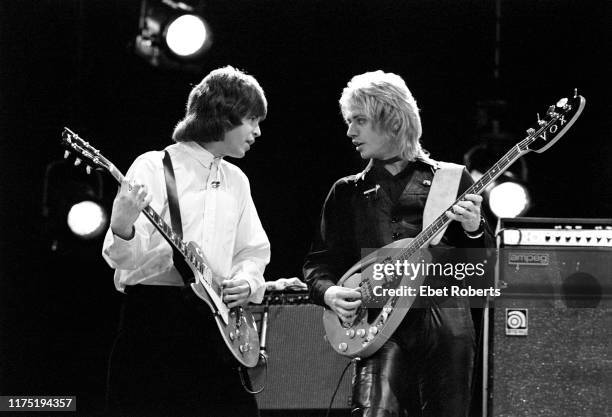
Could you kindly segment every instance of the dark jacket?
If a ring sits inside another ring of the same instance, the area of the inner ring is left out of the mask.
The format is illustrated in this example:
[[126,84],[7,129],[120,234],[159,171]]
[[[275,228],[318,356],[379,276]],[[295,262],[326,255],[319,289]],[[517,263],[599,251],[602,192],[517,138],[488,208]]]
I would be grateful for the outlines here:
[[[305,280],[309,286],[311,299],[318,304],[324,305],[323,295],[330,286],[335,285],[341,276],[353,265],[367,254],[392,242],[399,239],[416,237],[422,229],[423,212],[435,169],[435,164],[419,160],[409,164],[403,171],[394,176],[387,172],[384,167],[373,164],[372,168],[358,174],[342,178],[333,185],[325,201],[322,211],[320,225],[315,234],[311,248],[306,257],[303,272]],[[470,239],[464,232],[460,222],[452,221],[437,247],[450,247],[471,248],[494,247],[494,239],[489,227],[485,225],[485,234],[480,239]],[[459,187],[458,196],[474,183],[468,172],[464,169]]]

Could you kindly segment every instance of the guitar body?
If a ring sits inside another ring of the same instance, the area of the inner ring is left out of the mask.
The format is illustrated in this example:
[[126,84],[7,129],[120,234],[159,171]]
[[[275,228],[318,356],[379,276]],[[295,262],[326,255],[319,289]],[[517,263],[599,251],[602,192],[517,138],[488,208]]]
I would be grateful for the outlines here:
[[[185,265],[190,268],[191,274],[187,277],[187,281],[192,281],[183,293],[186,300],[194,305],[196,309],[204,314],[212,314],[214,318],[222,338],[233,357],[241,364],[247,367],[253,367],[257,365],[259,358],[259,336],[253,315],[247,310],[242,307],[228,309],[222,301],[222,290],[215,282],[207,271],[201,272],[195,265],[207,265],[199,247],[193,242],[189,242],[188,247],[196,260],[185,259]],[[178,267],[180,274],[185,275],[185,271]]]
[[[323,320],[327,338],[335,351],[345,356],[365,358],[376,352],[389,338],[398,327],[416,299],[416,296],[403,295],[392,297],[376,297],[380,300],[384,300],[384,304],[379,308],[373,309],[361,308],[354,323],[347,327],[332,310],[325,309]],[[338,285],[349,288],[356,289],[360,288],[364,282],[359,274],[363,276],[372,276],[372,270],[375,263],[383,264],[392,249],[396,251],[409,245],[414,239],[403,239],[394,242],[372,253],[352,266],[339,280]],[[415,277],[405,275],[396,283],[398,288],[413,288],[417,295],[425,277],[421,274]],[[419,250],[407,261],[416,263],[429,262],[431,258],[427,250]]]

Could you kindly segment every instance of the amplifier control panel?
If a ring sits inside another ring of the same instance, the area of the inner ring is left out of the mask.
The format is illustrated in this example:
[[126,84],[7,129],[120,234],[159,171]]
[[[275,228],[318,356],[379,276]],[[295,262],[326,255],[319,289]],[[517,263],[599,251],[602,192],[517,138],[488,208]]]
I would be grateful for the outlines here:
[[545,219],[517,218],[515,219],[502,219],[500,233],[503,245],[520,246],[560,246],[583,247],[612,247],[612,224],[606,219],[597,220],[593,219]]

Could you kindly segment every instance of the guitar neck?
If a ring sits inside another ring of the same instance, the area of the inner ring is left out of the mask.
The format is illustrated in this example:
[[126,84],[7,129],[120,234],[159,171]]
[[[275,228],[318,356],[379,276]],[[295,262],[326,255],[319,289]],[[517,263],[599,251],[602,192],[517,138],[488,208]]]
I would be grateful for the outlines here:
[[[584,99],[577,95],[574,97],[579,99],[575,113],[570,120],[565,120],[565,115],[549,110],[550,119],[546,122],[539,122],[537,129],[532,128],[527,130],[528,136],[509,150],[502,158],[483,174],[481,178],[466,190],[446,211],[451,210],[452,206],[463,200],[467,194],[480,194],[516,161],[522,156],[532,150],[528,147],[536,141],[541,140],[547,143],[541,150],[544,150],[553,145],[574,122],[581,112],[584,105]],[[416,250],[423,247],[428,243],[445,227],[452,221],[443,213],[417,236],[402,257],[411,255]]]
[[405,251],[401,254],[401,258],[409,257],[417,250],[425,246],[444,228],[452,221],[446,216],[445,212],[451,210],[454,205],[463,200],[467,194],[480,194],[517,160],[527,152],[522,150],[520,144],[517,144],[500,159],[496,164],[483,174],[481,178],[473,184],[450,206],[414,239]]

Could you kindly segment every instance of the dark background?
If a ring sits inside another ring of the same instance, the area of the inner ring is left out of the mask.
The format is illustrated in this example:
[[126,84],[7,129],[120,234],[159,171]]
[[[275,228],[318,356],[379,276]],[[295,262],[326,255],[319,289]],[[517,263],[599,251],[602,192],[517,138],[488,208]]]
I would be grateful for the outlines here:
[[[346,136],[336,100],[352,75],[379,68],[402,75],[418,101],[424,128],[422,142],[435,159],[461,163],[463,154],[487,133],[486,121],[478,117],[479,101],[503,98],[508,105],[500,117],[502,129],[511,134],[508,148],[523,138],[524,132],[547,107],[577,89],[588,100],[583,115],[563,138],[546,153],[526,155],[534,203],[528,216],[592,218],[612,217],[609,70],[605,61],[610,52],[608,2],[576,0],[502,0],[499,78],[494,78],[495,4],[493,0],[434,1],[288,0],[208,0],[204,9],[215,38],[200,74],[155,69],[131,52],[130,44],[136,35],[140,2],[136,0],[0,1],[0,155],[2,159],[0,249],[0,394],[78,394],[80,410],[86,415],[94,413],[102,403],[106,357],[116,323],[120,298],[113,285],[112,272],[99,256],[101,242],[66,242],[53,253],[42,215],[43,181],[47,165],[61,156],[60,132],[66,125],[88,139],[124,172],[138,154],[168,145],[173,127],[182,115],[188,91],[210,70],[229,63],[254,75],[266,90],[270,114],[262,126],[262,136],[244,160],[233,160],[250,178],[253,197],[272,245],[272,260],[266,272],[267,279],[298,275],[326,193],[335,179],[355,172],[363,166]],[[104,176],[104,202],[109,209],[116,188],[112,178]]]

